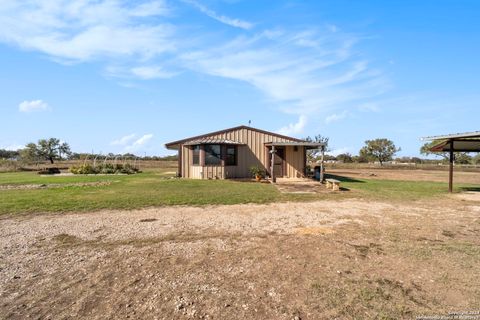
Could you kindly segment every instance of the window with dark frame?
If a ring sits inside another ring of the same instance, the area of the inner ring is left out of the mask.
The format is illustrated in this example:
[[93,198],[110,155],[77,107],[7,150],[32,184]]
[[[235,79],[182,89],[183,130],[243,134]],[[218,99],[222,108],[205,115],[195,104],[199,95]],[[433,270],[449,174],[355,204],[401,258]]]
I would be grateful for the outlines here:
[[221,152],[221,145],[216,144],[212,144],[210,145],[206,145],[204,146],[205,154],[205,165],[221,165],[222,161]]
[[196,145],[192,147],[192,164],[195,165],[200,165],[200,145]]
[[225,163],[226,166],[233,166],[237,165],[236,160],[237,159],[236,154],[237,150],[236,146],[226,146]]

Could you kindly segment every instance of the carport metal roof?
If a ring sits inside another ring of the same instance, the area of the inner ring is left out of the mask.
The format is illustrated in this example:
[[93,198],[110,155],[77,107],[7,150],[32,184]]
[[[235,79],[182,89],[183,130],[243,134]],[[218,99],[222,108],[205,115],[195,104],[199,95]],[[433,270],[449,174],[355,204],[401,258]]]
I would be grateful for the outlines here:
[[477,132],[461,133],[439,136],[435,136],[422,138],[422,140],[431,141],[436,141],[438,142],[429,149],[433,152],[449,152],[453,149],[453,152],[480,152],[480,131],[475,131]]
[[449,180],[449,192],[453,192],[453,174],[454,152],[480,152],[480,131],[476,131],[474,132],[460,133],[437,136],[424,137],[422,140],[427,141],[431,141],[436,142],[430,149],[430,151],[435,152],[448,152],[449,154],[450,165]]

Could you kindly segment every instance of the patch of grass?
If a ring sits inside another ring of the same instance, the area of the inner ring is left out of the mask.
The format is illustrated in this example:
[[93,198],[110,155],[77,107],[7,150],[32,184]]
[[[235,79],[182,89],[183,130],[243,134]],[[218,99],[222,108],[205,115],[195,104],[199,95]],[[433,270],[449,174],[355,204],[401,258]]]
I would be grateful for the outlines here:
[[418,290],[412,287],[404,285],[397,281],[384,278],[372,279],[360,278],[362,279],[336,279],[335,284],[315,281],[311,285],[312,292],[318,299],[323,304],[322,309],[332,314],[332,318],[351,319],[399,319],[410,318],[412,315],[412,310],[423,306],[422,298],[419,294]]
[[451,238],[452,240],[446,242],[442,241],[425,241],[414,246],[409,246],[402,248],[402,251],[420,260],[430,260],[436,257],[442,260],[442,254],[456,257],[458,261],[468,265],[472,264],[480,259],[480,246],[474,243],[463,241],[456,241]]
[[235,182],[228,180],[204,180],[166,179],[164,175],[157,171],[125,176],[67,176],[45,177],[29,172],[0,174],[0,184],[32,184],[39,183],[46,184],[53,183],[57,184],[81,182],[106,181],[113,181],[109,186],[89,186],[81,188],[58,188],[7,190],[0,190],[0,213],[46,212],[85,211],[104,209],[132,209],[153,206],[176,205],[204,205],[254,203],[264,203],[279,200],[281,196],[277,189],[269,184]]
[[[172,168],[164,168],[133,175],[41,176],[33,172],[0,173],[0,185],[21,185],[42,184],[48,187],[37,189],[18,189],[0,190],[0,214],[15,213],[85,211],[105,209],[133,209],[154,206],[181,205],[191,205],[198,206],[209,205],[255,203],[266,203],[282,201],[313,201],[321,199],[341,199],[353,196],[385,200],[409,201],[442,195],[446,194],[447,187],[445,183],[377,180],[344,179],[341,185],[353,191],[313,194],[282,194],[273,185],[266,183],[248,183],[231,180],[205,180],[169,179],[172,175]],[[69,183],[109,182],[109,185],[97,185],[78,187],[67,186]],[[49,184],[55,184],[56,188],[48,188]]]
[[[429,198],[446,194],[448,190],[448,184],[440,182],[418,181],[383,180],[371,179],[351,179],[347,177],[337,176],[332,176],[336,179],[342,181],[341,186],[350,190],[356,190],[361,192],[363,196],[383,200],[396,200],[409,201],[420,200],[425,198]],[[468,185],[457,184],[454,191],[459,192],[468,188],[472,188],[474,186]]]

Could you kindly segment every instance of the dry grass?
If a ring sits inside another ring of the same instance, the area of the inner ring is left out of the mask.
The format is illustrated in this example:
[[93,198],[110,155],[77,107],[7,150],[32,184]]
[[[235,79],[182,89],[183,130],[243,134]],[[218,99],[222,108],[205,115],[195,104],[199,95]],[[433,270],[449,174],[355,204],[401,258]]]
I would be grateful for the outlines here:
[[21,319],[31,316],[42,318],[146,318],[173,319],[215,318],[226,319],[293,319],[296,315],[302,319],[411,319],[421,314],[438,315],[454,310],[474,310],[480,304],[480,204],[453,199],[446,201],[425,200],[414,204],[351,200],[271,204],[198,207],[176,207],[130,211],[104,211],[86,214],[38,215],[3,218],[0,225],[0,245],[3,249],[3,259],[0,263],[1,287],[0,318]]

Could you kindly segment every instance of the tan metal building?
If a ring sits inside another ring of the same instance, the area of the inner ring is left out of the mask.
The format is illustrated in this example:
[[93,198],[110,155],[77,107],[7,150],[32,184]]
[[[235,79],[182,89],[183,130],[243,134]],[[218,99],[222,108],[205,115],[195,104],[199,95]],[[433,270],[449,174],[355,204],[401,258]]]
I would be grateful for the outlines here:
[[268,176],[272,177],[299,178],[305,176],[306,160],[306,150],[320,148],[324,145],[320,143],[314,143],[246,126],[236,127],[192,137],[168,143],[164,146],[169,150],[178,150],[178,175],[185,178],[202,179],[251,178],[250,169],[253,165],[264,169]]

